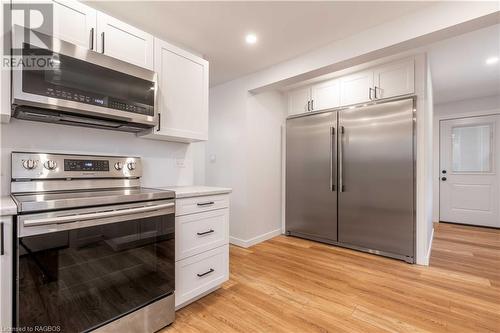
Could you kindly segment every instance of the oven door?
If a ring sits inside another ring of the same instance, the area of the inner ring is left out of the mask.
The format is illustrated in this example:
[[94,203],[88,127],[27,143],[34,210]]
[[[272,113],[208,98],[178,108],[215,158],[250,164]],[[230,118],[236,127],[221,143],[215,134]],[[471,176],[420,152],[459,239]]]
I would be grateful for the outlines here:
[[[26,215],[19,215],[17,219],[16,304],[15,320],[19,330],[47,326],[62,332],[84,332],[94,329],[173,294],[175,282],[175,247],[174,243],[175,217],[173,199],[156,201]],[[174,312],[173,308],[166,311]]]
[[[140,124],[147,128],[155,125],[155,114],[156,76],[154,72],[52,37],[17,26],[13,27],[13,57],[24,61],[17,61],[21,65],[12,69],[12,103],[15,109],[19,107],[31,107],[56,110],[70,114]],[[67,116],[65,122],[77,121]],[[115,124],[110,122],[109,126]]]

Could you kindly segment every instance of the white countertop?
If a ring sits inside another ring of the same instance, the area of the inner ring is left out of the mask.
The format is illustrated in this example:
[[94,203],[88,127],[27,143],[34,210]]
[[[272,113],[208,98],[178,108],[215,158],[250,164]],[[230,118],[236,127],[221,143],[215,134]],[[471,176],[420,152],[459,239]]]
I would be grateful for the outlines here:
[[195,186],[180,186],[162,187],[158,189],[169,190],[176,192],[176,198],[182,198],[202,196],[210,195],[225,194],[229,193],[233,190],[230,188],[217,187],[205,186],[199,186],[193,185]]
[[1,196],[0,201],[0,216],[8,216],[17,215],[17,207],[15,203],[11,197],[9,196]]

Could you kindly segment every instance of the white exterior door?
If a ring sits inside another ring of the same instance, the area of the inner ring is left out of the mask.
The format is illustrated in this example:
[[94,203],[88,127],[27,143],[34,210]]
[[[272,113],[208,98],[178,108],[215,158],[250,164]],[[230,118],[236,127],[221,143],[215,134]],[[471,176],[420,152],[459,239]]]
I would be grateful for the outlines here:
[[103,13],[97,12],[97,27],[98,31],[97,38],[97,51],[118,59],[131,63],[138,66],[153,70],[154,37],[147,33]]
[[311,105],[311,110],[314,111],[324,110],[340,106],[340,89],[338,80],[330,80],[323,82],[319,83],[312,86],[311,91],[312,96]]
[[440,130],[440,221],[495,227],[500,227],[500,216],[499,212],[500,202],[499,184],[500,162],[500,137],[499,133],[500,125],[500,115],[493,115],[441,121]]

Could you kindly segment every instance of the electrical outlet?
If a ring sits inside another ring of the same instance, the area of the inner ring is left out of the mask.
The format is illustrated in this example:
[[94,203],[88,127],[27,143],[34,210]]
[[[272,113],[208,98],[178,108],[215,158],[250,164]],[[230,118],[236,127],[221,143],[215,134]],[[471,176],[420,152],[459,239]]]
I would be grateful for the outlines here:
[[179,168],[185,168],[186,166],[186,164],[185,159],[176,159],[176,166]]

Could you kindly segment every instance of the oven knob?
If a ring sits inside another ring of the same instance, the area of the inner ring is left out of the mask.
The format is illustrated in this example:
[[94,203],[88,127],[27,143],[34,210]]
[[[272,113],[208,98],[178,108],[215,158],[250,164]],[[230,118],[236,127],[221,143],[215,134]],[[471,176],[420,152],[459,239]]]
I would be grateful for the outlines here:
[[128,169],[131,170],[131,171],[136,169],[136,163],[134,162],[129,162],[127,165]]
[[24,168],[29,170],[33,169],[37,167],[37,161],[29,159],[28,160],[24,160],[23,163],[22,162]]
[[57,165],[58,164],[54,161],[52,160],[48,160],[44,163],[44,167],[49,170],[53,170],[56,169]]
[[123,163],[121,162],[117,162],[114,164],[114,168],[117,170],[122,170],[123,166]]

